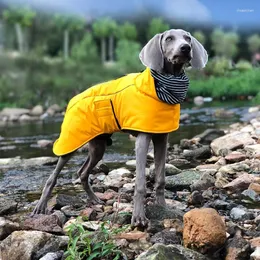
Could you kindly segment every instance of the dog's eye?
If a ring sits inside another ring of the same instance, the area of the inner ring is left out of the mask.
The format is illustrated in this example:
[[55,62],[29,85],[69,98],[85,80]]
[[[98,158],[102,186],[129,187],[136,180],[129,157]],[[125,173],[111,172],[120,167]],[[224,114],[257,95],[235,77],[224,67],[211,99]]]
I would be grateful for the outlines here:
[[170,36],[166,38],[167,43],[168,42],[173,40],[173,37]]
[[192,37],[186,36],[184,37],[186,41],[191,42],[191,38]]

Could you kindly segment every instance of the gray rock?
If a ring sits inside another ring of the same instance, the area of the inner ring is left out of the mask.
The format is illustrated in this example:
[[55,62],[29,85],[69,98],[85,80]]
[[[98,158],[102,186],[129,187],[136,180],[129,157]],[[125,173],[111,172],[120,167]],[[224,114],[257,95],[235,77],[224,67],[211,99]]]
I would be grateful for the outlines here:
[[37,116],[38,116],[42,115],[44,111],[43,112],[43,107],[40,105],[36,105],[35,108],[34,106],[30,112],[30,115]]
[[180,173],[176,175],[172,176],[168,176],[165,178],[166,184],[166,189],[168,189],[172,191],[187,189],[190,189],[190,186],[196,181],[200,179],[201,175],[201,173],[197,171],[191,170],[189,170],[185,171],[185,170]]
[[193,100],[193,101],[196,106],[200,106],[204,104],[204,98],[201,96],[196,96]]
[[207,173],[203,173],[199,180],[195,182],[195,183],[190,186],[191,190],[191,191],[198,190],[205,190],[209,188],[210,187],[214,186],[215,180],[215,178],[209,174]]
[[209,144],[215,139],[225,135],[225,132],[223,130],[215,129],[208,129],[206,130],[202,133],[194,137],[194,138],[198,138],[200,143],[205,144]]
[[0,216],[11,214],[16,212],[17,211],[17,207],[18,203],[12,200],[4,198],[0,198]]
[[184,152],[183,154],[185,158],[190,160],[193,159],[206,159],[210,158],[212,154],[211,155],[211,150],[209,146],[204,146],[197,148],[193,150],[189,150],[185,151]]
[[188,204],[191,205],[198,206],[198,207],[203,205],[204,203],[204,199],[202,195],[202,193],[197,190],[196,190],[194,191],[193,191],[188,201]]
[[184,214],[181,210],[168,208],[169,207],[164,207],[159,205],[153,204],[155,205],[148,205],[145,210],[146,212],[146,217],[150,220],[156,220],[173,219],[177,218],[178,219],[182,220]]
[[73,196],[65,194],[62,194],[60,193],[56,195],[49,201],[49,205],[54,208],[56,209],[60,209],[65,206],[69,206],[67,205],[73,206],[73,208],[78,208],[86,204],[82,199],[77,196]]
[[219,170],[219,172],[231,174],[236,174],[238,172],[246,172],[250,171],[250,167],[246,164],[242,162],[237,162],[239,163],[235,163],[222,166]]
[[246,240],[240,236],[235,235],[235,236],[233,239],[229,240],[226,246],[226,250],[227,254],[226,255],[226,259],[233,259],[246,260],[250,259],[250,254],[251,250],[250,247],[250,243]]
[[220,137],[216,139],[211,143],[211,147],[213,151],[216,155],[221,155],[221,150],[225,149],[228,150],[233,150],[238,148],[242,148],[246,145],[254,144],[256,142],[251,138],[250,134],[236,131],[230,134]]
[[26,159],[12,158],[1,158],[0,161],[0,168],[5,168],[9,169],[18,167],[23,168],[36,166],[47,165],[51,165],[55,164],[58,160],[58,158],[54,157],[37,157],[35,158]]
[[250,201],[256,202],[260,200],[259,196],[255,191],[251,189],[246,189],[248,190],[244,190],[242,193],[242,197],[247,200],[252,200]]
[[49,252],[54,252],[65,249],[67,245],[68,241],[68,236],[56,236],[45,232],[39,231],[15,231],[0,243],[0,259],[7,260],[26,260],[30,259],[35,260],[41,258]]
[[[171,164],[167,164],[166,162],[165,167],[165,174],[166,176],[170,176],[175,175],[181,172],[182,171],[173,165]],[[150,167],[149,172],[150,178],[153,179],[154,179],[155,175],[155,166],[153,163]]]
[[259,260],[260,258],[260,247],[257,247],[255,250],[250,256],[252,260]]
[[126,166],[130,169],[136,169],[136,160],[130,160],[126,162]]
[[182,237],[175,231],[164,230],[162,231],[157,233],[151,237],[150,242],[155,244],[156,243],[160,243],[165,245],[176,244],[181,244],[182,240]]
[[175,165],[174,166],[179,168],[180,169],[185,169],[190,168],[191,164],[191,162],[185,159],[176,158],[171,160],[170,159],[169,164]]
[[235,220],[244,220],[248,218],[248,214],[246,210],[244,208],[240,207],[236,207],[232,208],[232,209],[230,213],[231,218]]
[[0,113],[1,116],[13,117],[17,117],[17,118],[22,115],[25,114],[29,114],[30,110],[29,109],[19,108],[4,108]]
[[60,251],[56,252],[53,253],[53,252],[48,253],[44,256],[39,259],[40,260],[61,260],[63,256],[64,252],[63,251]]
[[0,217],[0,240],[3,240],[4,239],[14,231],[19,230],[20,230],[20,225],[2,217]]
[[181,260],[210,260],[207,257],[197,252],[183,247],[184,246],[178,245],[167,245],[159,244],[159,243],[154,245],[145,252],[140,255],[135,259],[138,260],[172,260],[176,259]]

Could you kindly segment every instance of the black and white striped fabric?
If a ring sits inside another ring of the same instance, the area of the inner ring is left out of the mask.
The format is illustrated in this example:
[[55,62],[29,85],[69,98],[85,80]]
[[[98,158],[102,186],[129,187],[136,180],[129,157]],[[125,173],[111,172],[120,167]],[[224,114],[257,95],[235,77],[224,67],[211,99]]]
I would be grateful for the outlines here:
[[170,75],[164,75],[157,72],[153,70],[151,70],[151,74],[154,79],[156,92],[159,99],[169,104],[178,104],[183,102],[186,96],[188,90],[189,84],[189,79],[185,74],[184,72],[178,76]]

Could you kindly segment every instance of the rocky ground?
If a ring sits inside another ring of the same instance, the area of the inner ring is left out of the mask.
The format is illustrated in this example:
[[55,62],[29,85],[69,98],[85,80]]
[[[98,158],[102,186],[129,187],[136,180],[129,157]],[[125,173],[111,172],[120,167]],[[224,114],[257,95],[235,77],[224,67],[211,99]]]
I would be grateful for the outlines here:
[[[246,260],[251,259],[260,260],[260,117],[251,115],[248,122],[232,124],[228,129],[222,130],[210,129],[191,139],[183,139],[180,144],[168,147],[168,154],[166,168],[166,189],[167,209],[153,204],[154,196],[153,192],[154,176],[153,153],[148,153],[147,172],[147,186],[146,215],[150,221],[149,227],[143,230],[133,230],[129,227],[133,205],[133,199],[135,175],[135,160],[129,161],[122,168],[111,170],[105,164],[100,164],[91,175],[91,183],[98,197],[105,201],[105,205],[90,206],[80,184],[64,184],[61,188],[57,189],[48,206],[51,214],[34,216],[33,218],[29,215],[37,201],[30,202],[18,201],[7,195],[8,191],[0,193],[0,260],[18,260],[39,259],[46,260],[65,259],[64,253],[69,242],[69,228],[72,223],[80,223],[91,236],[92,242],[108,241],[98,236],[102,232],[110,230],[109,238],[122,252],[120,259],[157,260],[165,259],[202,260],[207,259]],[[0,168],[5,169],[18,166],[27,168],[56,163],[56,158],[25,159],[0,159]],[[259,112],[257,107],[250,111]],[[92,259],[107,259],[102,257]],[[19,178],[15,174],[12,178]]]

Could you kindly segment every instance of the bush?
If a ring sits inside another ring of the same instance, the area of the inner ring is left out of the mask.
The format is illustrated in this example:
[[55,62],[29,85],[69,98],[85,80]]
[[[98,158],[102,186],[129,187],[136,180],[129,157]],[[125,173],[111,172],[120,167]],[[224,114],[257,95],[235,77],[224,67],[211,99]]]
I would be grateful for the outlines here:
[[229,71],[233,69],[232,67],[231,60],[228,59],[223,57],[216,57],[208,61],[207,65],[204,70],[206,74],[210,75],[219,76],[227,75],[229,72]]
[[116,53],[118,64],[123,70],[123,71],[127,73],[132,72],[137,72],[143,70],[144,68],[139,59],[139,54],[141,50],[141,48],[140,44],[134,41],[122,40],[121,39],[118,43],[116,50]]
[[251,63],[245,60],[239,60],[235,67],[236,67],[236,69],[240,71],[244,71],[251,70],[253,68]]
[[258,94],[252,99],[252,103],[256,105],[259,105],[260,103],[260,92],[258,92]]

